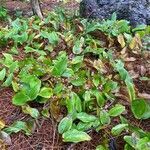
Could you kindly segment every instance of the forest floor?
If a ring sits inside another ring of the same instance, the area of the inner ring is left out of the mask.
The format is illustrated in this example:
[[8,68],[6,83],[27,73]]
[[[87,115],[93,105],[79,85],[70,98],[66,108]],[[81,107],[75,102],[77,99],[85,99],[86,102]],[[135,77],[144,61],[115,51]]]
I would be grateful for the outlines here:
[[[61,141],[61,137],[60,136],[57,132],[57,124],[51,119],[46,119],[40,118],[37,123],[36,129],[32,135],[32,136],[27,137],[27,136],[21,133],[13,134],[11,138],[12,145],[7,146],[7,150],[93,150],[95,149],[95,145],[99,144],[101,140],[101,133],[94,132],[94,131],[90,133],[91,138],[92,136],[92,141],[78,144],[65,144]],[[149,100],[150,98],[150,82],[138,80],[140,75],[145,75],[149,77],[150,77],[150,53],[148,52],[141,57],[141,55],[137,54],[131,55],[128,60],[126,60],[127,65],[126,66],[126,67],[132,76],[134,76],[134,81],[136,88],[142,96],[148,97]],[[7,89],[0,89],[0,119],[4,120],[7,125],[11,125],[14,121],[19,120],[27,120],[31,119],[30,117],[22,113],[21,109],[18,107],[13,106],[11,102],[13,94],[13,91],[9,88],[5,88]],[[24,15],[30,16],[32,11],[30,6],[31,5],[24,2],[8,0],[6,2],[6,6],[10,12],[10,13],[14,13],[17,9],[22,11]],[[60,3],[55,0],[43,0],[41,5],[45,12],[46,14],[46,11],[50,11],[57,7],[58,6],[60,6]],[[140,127],[145,130],[150,131],[150,120],[145,121],[147,122],[142,121],[136,122],[129,116],[130,120],[135,126]],[[67,4],[67,8],[73,10],[73,11],[78,9],[78,4],[74,2],[69,2],[71,3]],[[119,150],[123,149],[122,144],[125,144],[121,141],[119,136],[116,140],[116,144],[118,145],[118,150]]]
[[[41,7],[44,12],[44,13],[48,13],[48,11],[52,11],[53,10],[57,7],[64,7],[66,9],[70,9],[68,10],[74,11],[78,9],[79,4],[73,0],[71,0],[67,3],[65,4],[61,4],[63,3],[56,1],[58,0],[42,0],[41,5]],[[10,12],[11,13],[15,13],[18,9],[18,11],[22,11],[23,14],[29,16],[33,15],[32,14],[32,9],[29,2],[27,3],[28,2],[24,2],[17,0],[6,0],[6,6]]]

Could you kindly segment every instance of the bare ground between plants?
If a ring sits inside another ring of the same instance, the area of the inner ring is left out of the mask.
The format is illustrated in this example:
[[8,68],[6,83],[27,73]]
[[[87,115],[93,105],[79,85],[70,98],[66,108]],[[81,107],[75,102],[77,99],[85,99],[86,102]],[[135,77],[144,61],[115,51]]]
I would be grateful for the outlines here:
[[[49,10],[50,11],[51,11],[58,7],[63,7],[72,11],[77,10],[78,8],[78,2],[77,4],[74,0],[70,0],[70,2],[66,4],[63,4],[56,0],[42,0],[41,3],[41,7],[44,13],[47,14]],[[20,11],[22,11],[22,14],[26,16],[31,16],[32,14],[32,9],[29,2],[27,3],[17,0],[6,0],[6,6],[8,9],[10,14],[14,14],[17,10]]]

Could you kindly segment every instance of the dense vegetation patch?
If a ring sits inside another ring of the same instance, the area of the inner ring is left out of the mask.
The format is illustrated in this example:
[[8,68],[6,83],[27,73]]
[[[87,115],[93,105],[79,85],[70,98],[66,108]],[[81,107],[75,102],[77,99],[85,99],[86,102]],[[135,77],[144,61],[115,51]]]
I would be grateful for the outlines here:
[[[1,88],[10,87],[14,90],[14,95],[12,99],[12,103],[21,108],[24,113],[32,116],[35,122],[41,116],[48,118],[52,118],[59,122],[58,127],[58,131],[62,136],[63,142],[72,142],[76,143],[84,141],[90,141],[92,137],[88,134],[93,130],[97,132],[102,132],[103,130],[113,137],[120,136],[124,132],[125,148],[127,150],[131,149],[146,150],[150,149],[150,133],[134,126],[127,118],[128,115],[134,116],[134,120],[150,119],[150,105],[148,100],[137,96],[137,92],[132,78],[129,74],[124,65],[124,56],[119,52],[126,49],[130,52],[142,50],[142,46],[141,39],[150,34],[150,27],[142,25],[133,29],[129,26],[127,20],[116,20],[116,15],[112,14],[112,19],[101,22],[97,21],[90,21],[74,16],[67,15],[61,10],[51,13],[42,21],[34,17],[27,19],[22,18],[12,21],[9,26],[0,29],[0,47],[2,54],[0,61],[0,76]],[[1,119],[0,124],[1,134],[10,134],[22,131],[28,136],[32,135],[33,122],[17,121],[10,126],[6,126]],[[104,140],[101,145],[97,146],[97,150],[108,149],[108,141]],[[120,95],[126,96],[126,100],[121,100]],[[146,80],[150,79],[146,76]],[[123,94],[122,89],[125,91]]]

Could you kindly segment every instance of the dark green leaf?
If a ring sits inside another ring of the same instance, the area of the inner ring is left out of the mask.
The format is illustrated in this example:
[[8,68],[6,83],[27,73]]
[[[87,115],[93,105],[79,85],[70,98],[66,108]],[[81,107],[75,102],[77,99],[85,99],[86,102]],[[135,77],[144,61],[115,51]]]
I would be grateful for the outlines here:
[[103,110],[100,112],[100,120],[103,125],[106,124],[110,124],[110,120],[111,122],[109,114],[107,111]]
[[144,114],[145,113],[147,109],[147,105],[144,99],[135,99],[137,100],[133,100],[131,104],[131,109],[135,117],[135,118],[140,119],[141,119]]
[[28,105],[26,106],[22,106],[22,111],[26,114],[28,114],[32,117],[36,119],[39,117],[39,112],[36,108],[32,108]]
[[14,123],[9,127],[4,129],[5,132],[9,134],[13,133],[17,133],[21,131],[25,132],[26,135],[31,135],[31,132],[28,127],[26,123],[22,121],[18,121]]
[[3,80],[5,77],[6,73],[6,69],[4,67],[0,72],[0,80]]
[[18,92],[14,97],[13,96],[12,103],[15,105],[21,106],[26,104],[30,99],[23,91]]
[[54,61],[54,66],[52,72],[53,75],[56,76],[60,76],[64,73],[67,68],[68,57],[67,57],[65,52],[60,52],[57,58],[58,59]]
[[84,112],[79,113],[77,114],[77,118],[83,122],[87,123],[88,122],[93,122],[97,119],[94,115],[90,115]]
[[62,134],[67,131],[71,129],[73,121],[71,117],[66,117],[64,118],[60,121],[60,122],[58,126],[58,131],[61,135]]
[[53,92],[51,88],[43,87],[40,91],[39,96],[46,98],[50,98],[53,94]]
[[125,111],[125,107],[124,106],[120,104],[116,104],[113,108],[109,110],[109,115],[115,117],[121,114]]
[[128,126],[128,124],[120,124],[116,125],[116,126],[112,128],[111,133],[114,135],[120,135],[122,131],[126,129]]
[[11,85],[13,77],[13,73],[12,73],[10,74],[9,74],[7,78],[3,84],[3,86],[7,87]]
[[82,48],[84,44],[84,38],[82,37],[76,41],[74,46],[73,47],[73,53],[76,54],[80,54],[83,50],[83,48]]

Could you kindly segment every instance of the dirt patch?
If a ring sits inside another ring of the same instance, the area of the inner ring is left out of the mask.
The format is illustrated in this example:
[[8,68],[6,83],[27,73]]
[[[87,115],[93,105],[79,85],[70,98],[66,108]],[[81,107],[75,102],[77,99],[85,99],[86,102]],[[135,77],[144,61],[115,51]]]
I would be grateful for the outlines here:
[[[78,9],[79,4],[73,0],[70,0],[68,3],[64,4],[61,2],[56,1],[58,0],[42,0],[41,3],[41,7],[43,11],[45,14],[49,11],[51,11],[58,7],[62,7],[70,10],[73,11]],[[25,2],[17,0],[11,1],[13,0],[7,0],[6,3],[6,8],[9,10],[10,14],[15,13],[17,10],[22,12],[23,15],[31,16],[32,14],[32,9],[29,2]]]

